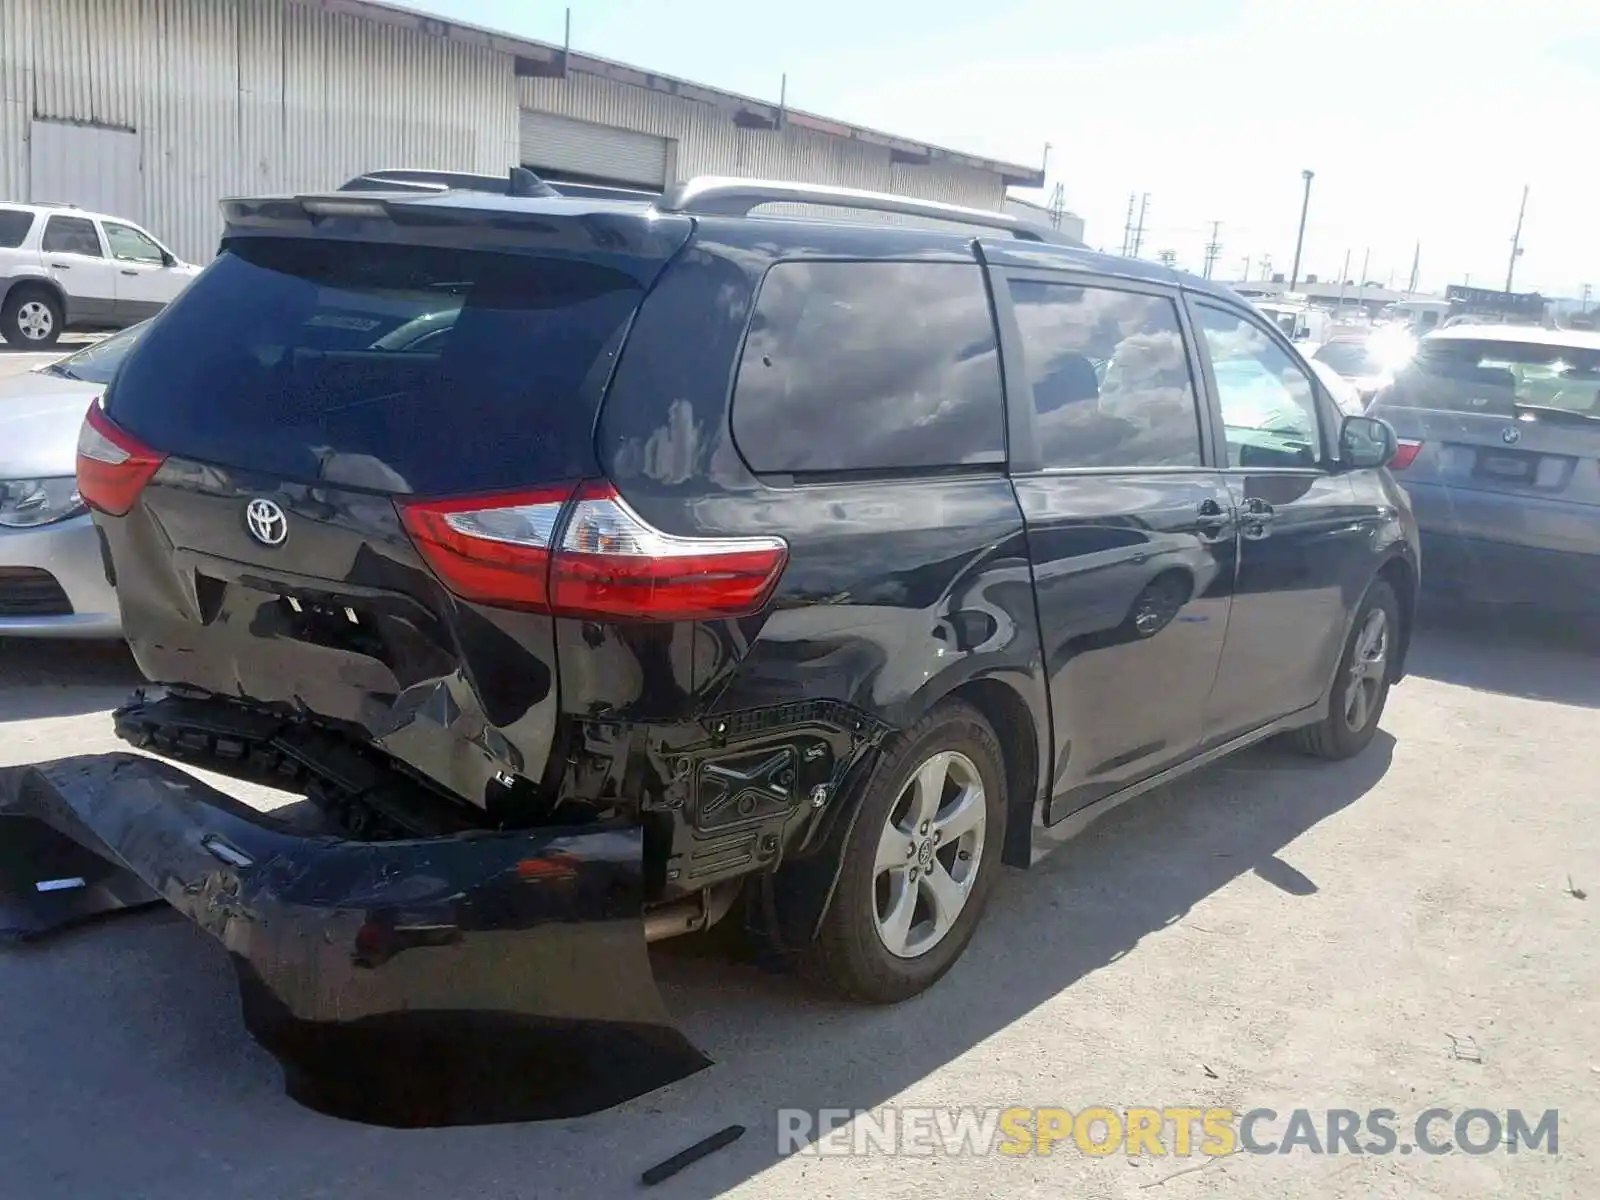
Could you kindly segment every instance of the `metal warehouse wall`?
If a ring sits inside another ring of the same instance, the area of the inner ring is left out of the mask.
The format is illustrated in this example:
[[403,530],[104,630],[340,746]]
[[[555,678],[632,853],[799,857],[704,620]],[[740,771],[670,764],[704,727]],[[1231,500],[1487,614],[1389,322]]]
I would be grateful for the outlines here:
[[[677,178],[706,173],[785,178],[875,189],[995,209],[1003,204],[1004,187],[998,174],[947,164],[909,166],[892,163],[889,149],[792,127],[774,131],[740,129],[726,109],[576,72],[565,78],[517,78],[512,55],[279,0],[0,0],[0,199],[30,200],[29,142],[33,120],[84,123],[135,132],[142,168],[131,189],[142,197],[141,211],[130,214],[192,261],[209,261],[221,229],[216,201],[227,195],[327,188],[375,167],[412,165],[499,173],[518,160],[518,108],[537,109],[671,139],[670,172]],[[84,172],[108,169],[104,163],[85,163]]]
[[0,0],[0,198],[29,199],[28,144],[31,118],[92,123],[137,131],[142,151],[143,222],[184,257],[204,263],[213,255],[220,229],[217,201],[225,195],[330,187],[375,166],[414,164],[500,172],[516,158],[516,105],[509,57],[276,0]]
[[998,174],[951,164],[895,165],[887,148],[789,126],[777,131],[744,129],[735,124],[727,110],[589,75],[571,74],[566,78],[518,78],[519,106],[665,137],[676,143],[671,172],[678,180],[704,174],[795,180],[882,191],[997,210],[1003,205],[1005,188]]

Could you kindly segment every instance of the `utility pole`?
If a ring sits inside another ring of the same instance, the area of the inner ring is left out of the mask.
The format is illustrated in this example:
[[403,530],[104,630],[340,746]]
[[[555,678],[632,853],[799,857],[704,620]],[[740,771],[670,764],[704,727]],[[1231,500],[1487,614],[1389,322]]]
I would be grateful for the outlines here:
[[1505,292],[1510,293],[1513,288],[1513,279],[1517,258],[1523,253],[1520,243],[1520,239],[1529,191],[1529,186],[1525,185],[1522,196],[1516,228],[1512,241],[1512,246],[1508,265]]
[[1304,181],[1304,192],[1295,252],[1289,285],[1289,290],[1293,292],[1298,282],[1303,244],[1309,205],[1309,198],[1314,172],[1307,169],[1302,171],[1302,177]]
[[1581,290],[1581,294],[1582,314],[1587,315],[1589,311],[1589,305],[1592,293],[1592,289],[1590,283],[1583,283]]
[[1261,278],[1263,282],[1270,281],[1271,276],[1272,258],[1270,253],[1262,256],[1259,262],[1259,267],[1261,274]]
[[1203,277],[1209,279],[1213,277],[1214,266],[1220,255],[1222,247],[1219,239],[1220,221],[1212,221],[1212,237],[1205,248],[1205,255]]
[[1241,282],[1248,282],[1250,278],[1250,262],[1251,260],[1249,255],[1244,255],[1242,261],[1242,271],[1240,279]]
[[1414,294],[1418,288],[1420,276],[1420,239],[1415,245],[1413,262],[1407,289],[1408,296]]
[[1163,265],[1170,268],[1175,268],[1177,259],[1177,254],[1175,250],[1170,248],[1161,250],[1157,254],[1157,261]]
[[1363,289],[1367,286],[1370,260],[1370,246],[1364,253],[1361,275],[1358,281],[1358,286]]
[[1134,215],[1137,202],[1137,193],[1130,193],[1124,232],[1124,239],[1121,250],[1121,256],[1129,257],[1132,244],[1134,223]]
[[1338,308],[1342,314],[1344,296],[1348,278],[1349,266],[1351,251],[1347,248],[1340,274],[1338,304]]
[[1137,226],[1134,231],[1131,256],[1137,258],[1141,251],[1145,230],[1145,222],[1150,194],[1144,192],[1139,207]]

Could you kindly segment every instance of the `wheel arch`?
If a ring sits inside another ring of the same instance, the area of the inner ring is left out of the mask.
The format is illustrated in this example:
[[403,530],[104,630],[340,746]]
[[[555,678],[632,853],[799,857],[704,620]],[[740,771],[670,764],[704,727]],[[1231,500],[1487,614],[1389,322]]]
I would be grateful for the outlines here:
[[44,292],[52,297],[61,311],[63,326],[66,325],[68,309],[67,297],[59,284],[47,276],[41,275],[20,275],[12,278],[0,293],[0,308],[4,307],[17,292],[31,290]]
[[[1007,830],[1000,854],[1003,865],[1026,867],[1030,863],[1032,830],[1050,742],[1048,703],[1040,675],[1025,675],[1020,685],[1010,672],[996,672],[950,681],[947,687],[919,691],[915,708],[892,726],[897,731],[911,728],[942,704],[953,701],[970,706],[989,724],[1001,748],[1007,795]],[[812,941],[833,895],[843,863],[842,852],[856,823],[865,791],[876,773],[881,754],[876,748],[852,770],[837,805],[825,815],[812,850],[764,879],[767,932],[786,948],[797,948]],[[1035,697],[1031,701],[1024,689],[1033,683]]]

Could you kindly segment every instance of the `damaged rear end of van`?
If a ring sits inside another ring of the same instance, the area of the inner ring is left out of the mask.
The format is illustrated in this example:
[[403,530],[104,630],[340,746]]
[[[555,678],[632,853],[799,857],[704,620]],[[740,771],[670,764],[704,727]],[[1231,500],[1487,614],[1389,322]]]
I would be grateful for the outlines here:
[[[325,1113],[390,1125],[438,1125],[576,1115],[608,1106],[699,1069],[708,1062],[673,1026],[651,978],[647,942],[715,924],[818,798],[832,794],[873,742],[873,730],[820,704],[711,719],[696,662],[709,638],[724,661],[752,638],[787,562],[782,538],[659,529],[618,493],[595,449],[598,415],[646,296],[691,241],[693,220],[629,202],[572,198],[366,192],[224,202],[226,230],[218,258],[152,326],[84,425],[77,464],[136,661],[151,685],[115,713],[118,732],[138,749],[306,796],[310,803],[264,812],[157,758],[128,752],[13,769],[4,781],[6,919],[14,936],[33,936],[97,913],[166,902],[219,939],[237,966],[248,1028],[280,1060],[292,1095]],[[742,329],[744,307],[707,317]],[[686,825],[684,809],[723,815]]]

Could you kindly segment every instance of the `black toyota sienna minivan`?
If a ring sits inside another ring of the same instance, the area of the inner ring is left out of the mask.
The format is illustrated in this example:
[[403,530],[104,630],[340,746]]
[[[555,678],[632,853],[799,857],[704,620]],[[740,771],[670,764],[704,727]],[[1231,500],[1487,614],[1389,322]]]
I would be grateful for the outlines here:
[[[572,858],[626,830],[639,857],[637,908],[651,939],[701,928],[735,911],[834,990],[867,1002],[899,1001],[933,984],[966,947],[999,871],[1123,799],[1276,733],[1327,759],[1361,753],[1404,669],[1420,566],[1409,502],[1385,470],[1396,444],[1383,421],[1343,415],[1274,326],[1226,288],[1149,263],[1095,254],[1008,217],[899,198],[748,181],[696,180],[659,197],[564,195],[513,176],[498,190],[433,185],[226,202],[221,254],[147,332],[84,427],[78,462],[140,669],[157,688],[118,713],[125,737],[219,769],[268,774],[308,791],[337,821],[339,838],[377,844],[543,830]],[[837,220],[765,214],[761,206],[791,201],[838,209]],[[887,208],[918,221],[862,220]]]

